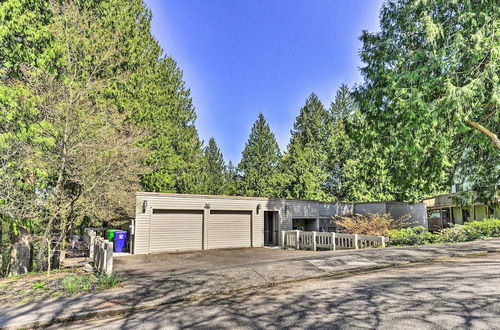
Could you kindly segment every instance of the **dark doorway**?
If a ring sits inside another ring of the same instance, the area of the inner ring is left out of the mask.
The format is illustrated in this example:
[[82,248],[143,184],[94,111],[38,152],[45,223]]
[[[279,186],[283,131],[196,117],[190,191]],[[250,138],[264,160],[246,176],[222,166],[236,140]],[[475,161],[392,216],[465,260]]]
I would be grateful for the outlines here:
[[463,222],[471,221],[470,220],[470,210],[468,209],[462,209],[462,214]]
[[277,212],[271,211],[264,211],[264,245],[272,246],[277,245],[278,224],[277,221]]

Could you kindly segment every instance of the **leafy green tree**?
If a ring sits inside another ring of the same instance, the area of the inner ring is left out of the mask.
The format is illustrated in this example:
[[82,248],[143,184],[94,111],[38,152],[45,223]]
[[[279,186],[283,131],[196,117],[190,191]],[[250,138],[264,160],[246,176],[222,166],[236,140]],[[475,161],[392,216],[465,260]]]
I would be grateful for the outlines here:
[[9,230],[12,243],[21,232],[29,231],[40,243],[38,266],[42,268],[46,262],[45,247],[53,230],[62,232],[58,244],[80,219],[90,217],[95,225],[101,220],[130,215],[139,177],[145,190],[160,191],[197,192],[200,188],[203,159],[201,146],[194,123],[196,116],[189,92],[182,79],[182,73],[173,59],[165,55],[150,32],[151,14],[141,1],[102,0],[57,2],[41,1],[9,0],[0,3],[0,18],[3,27],[0,31],[0,215]]
[[361,69],[366,82],[356,90],[361,110],[369,122],[369,126],[377,133],[372,142],[385,147],[385,157],[395,190],[395,198],[402,200],[418,200],[430,194],[446,191],[458,174],[464,174],[479,186],[499,183],[500,142],[497,135],[500,130],[499,93],[499,60],[500,44],[498,40],[500,9],[497,1],[460,1],[430,0],[426,1],[392,0],[386,2],[381,11],[381,31],[375,33],[363,32],[361,39],[364,44],[360,53],[365,66]]
[[281,165],[283,173],[284,189],[282,193],[283,197],[317,200],[330,200],[334,197],[327,193],[327,184],[328,176],[326,160],[327,160],[327,144],[329,133],[328,128],[329,114],[319,99],[315,94],[311,94],[306,101],[305,105],[301,108],[299,116],[297,117],[291,132],[291,139]]
[[262,113],[260,113],[257,120],[253,125],[249,138],[242,153],[242,158],[238,166],[238,170],[240,177],[238,184],[238,193],[247,196],[253,196],[272,197],[277,195],[280,180],[278,166],[281,155],[276,139]]
[[227,175],[227,171],[224,159],[222,153],[216,143],[215,139],[213,137],[209,139],[208,145],[204,149],[204,155],[206,163],[205,169],[204,173],[206,177],[205,181],[206,187],[205,193],[216,195],[222,195],[227,194]]

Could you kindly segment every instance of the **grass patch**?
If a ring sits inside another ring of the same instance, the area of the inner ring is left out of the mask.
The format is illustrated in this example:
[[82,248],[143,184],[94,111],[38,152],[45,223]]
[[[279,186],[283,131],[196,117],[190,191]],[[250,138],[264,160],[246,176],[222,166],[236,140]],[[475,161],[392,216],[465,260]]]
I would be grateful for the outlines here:
[[71,294],[77,292],[89,291],[92,287],[95,281],[93,277],[83,274],[77,275],[69,275],[64,277],[62,281],[62,285],[67,292]]
[[60,297],[66,297],[73,294],[81,294],[101,291],[107,289],[118,286],[120,282],[116,275],[110,275],[87,273],[77,269],[72,269],[53,272],[48,278],[45,273],[35,274],[24,274],[24,275],[0,279],[0,305],[11,305],[24,304],[30,302],[37,302]]
[[97,274],[97,286],[102,289],[107,289],[118,286],[120,282],[118,276],[114,274],[110,275],[103,274],[99,274],[98,276]]

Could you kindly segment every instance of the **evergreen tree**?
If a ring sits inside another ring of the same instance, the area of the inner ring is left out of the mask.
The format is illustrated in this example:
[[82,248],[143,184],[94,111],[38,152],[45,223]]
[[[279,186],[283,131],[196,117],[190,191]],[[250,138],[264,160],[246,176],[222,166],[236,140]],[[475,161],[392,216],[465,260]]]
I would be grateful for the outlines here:
[[142,182],[144,190],[158,192],[203,193],[203,149],[195,125],[196,114],[189,91],[186,87],[182,77],[182,73],[173,59],[168,57],[162,57],[139,77],[141,86],[136,102],[138,106],[132,117],[140,126],[145,128],[147,134],[142,141],[142,145],[151,151],[145,162],[152,169],[143,175]]
[[231,159],[228,163],[226,173],[225,184],[226,182],[226,194],[231,196],[236,195],[237,195],[238,191],[239,178],[237,168],[232,162]]
[[223,156],[221,152],[216,143],[215,139],[213,137],[209,139],[208,145],[204,149],[204,155],[206,163],[204,172],[206,177],[205,182],[206,187],[205,193],[215,195],[222,195],[227,194],[227,188],[226,184],[227,176],[227,171]]
[[269,197],[278,196],[279,190],[278,165],[281,157],[280,150],[275,137],[271,130],[262,113],[260,113],[257,120],[253,125],[249,138],[242,153],[242,158],[238,167],[238,171],[241,177],[238,183],[238,193],[247,196],[256,196]]
[[315,94],[311,94],[306,101],[305,105],[301,108],[299,116],[297,117],[291,132],[291,139],[286,153],[283,158],[282,166],[281,166],[284,176],[285,189],[282,193],[283,197],[318,200],[330,200],[334,197],[327,193],[326,188],[328,175],[326,162],[327,158],[328,128],[329,114],[319,99]]
[[371,142],[376,145],[384,145],[384,152],[379,155],[385,158],[395,189],[396,199],[415,201],[429,195],[447,191],[457,173],[463,174],[478,187],[493,186],[500,181],[500,141],[497,134],[500,130],[499,91],[500,45],[498,38],[500,7],[495,0],[475,1],[469,0],[459,1],[437,0],[422,1],[402,0],[390,0],[383,5],[380,18],[381,30],[375,33],[363,32],[360,39],[364,43],[360,53],[365,66],[361,69],[366,82],[357,89],[356,94],[363,114],[369,122],[370,129],[376,132]]
[[328,178],[326,182],[326,190],[338,200],[346,200],[347,194],[345,188],[345,184],[347,180],[344,167],[347,161],[355,157],[356,153],[355,143],[352,138],[348,135],[347,129],[354,119],[356,115],[356,109],[355,102],[347,85],[342,84],[336,94],[335,99],[330,106],[327,127],[328,134],[327,139],[327,155],[326,166],[328,173]]

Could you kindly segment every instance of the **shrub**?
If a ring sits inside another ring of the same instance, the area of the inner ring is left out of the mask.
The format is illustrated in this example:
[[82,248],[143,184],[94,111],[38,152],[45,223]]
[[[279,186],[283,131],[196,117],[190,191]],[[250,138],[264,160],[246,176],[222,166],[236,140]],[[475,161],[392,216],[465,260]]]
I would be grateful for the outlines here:
[[389,230],[385,233],[389,238],[389,245],[418,245],[429,244],[434,243],[435,237],[432,233],[428,232],[425,227],[412,227],[396,230]]
[[343,231],[352,234],[375,235],[379,236],[384,235],[386,231],[393,229],[398,229],[402,227],[402,223],[404,219],[396,220],[393,219],[390,214],[368,213],[365,215],[357,214],[352,217],[340,217],[336,220],[336,224],[341,227]]
[[485,238],[490,237],[500,237],[500,219],[485,219],[483,220],[468,222],[462,225],[457,225],[441,230],[437,235],[437,241],[442,243],[451,242],[462,242],[476,240]]
[[455,225],[448,228],[445,228],[439,231],[436,235],[436,241],[440,243],[457,242],[463,242],[473,240],[468,230],[465,226],[459,225]]

